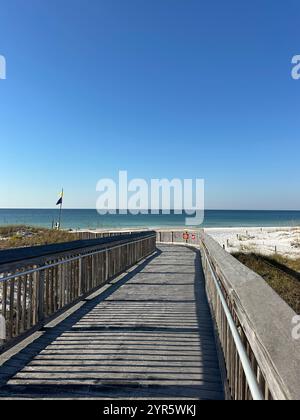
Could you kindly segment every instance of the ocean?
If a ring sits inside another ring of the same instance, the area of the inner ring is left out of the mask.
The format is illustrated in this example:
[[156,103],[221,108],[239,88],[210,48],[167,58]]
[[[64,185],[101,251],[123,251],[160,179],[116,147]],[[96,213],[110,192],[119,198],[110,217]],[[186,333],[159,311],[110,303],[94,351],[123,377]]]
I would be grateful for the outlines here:
[[[120,228],[134,228],[145,227],[149,228],[162,227],[180,227],[185,226],[185,214],[171,214],[167,215],[163,214],[153,215],[149,214],[133,215],[121,215],[123,214],[101,216],[95,210],[83,209],[64,209],[62,215],[62,228],[69,229],[82,229],[87,228],[91,229],[102,228],[113,229]],[[264,211],[220,210],[205,210],[204,222],[200,227],[255,227],[300,226],[300,211]],[[58,209],[0,209],[0,226],[14,224],[22,224],[45,227],[52,227],[52,220],[56,221],[58,217]]]

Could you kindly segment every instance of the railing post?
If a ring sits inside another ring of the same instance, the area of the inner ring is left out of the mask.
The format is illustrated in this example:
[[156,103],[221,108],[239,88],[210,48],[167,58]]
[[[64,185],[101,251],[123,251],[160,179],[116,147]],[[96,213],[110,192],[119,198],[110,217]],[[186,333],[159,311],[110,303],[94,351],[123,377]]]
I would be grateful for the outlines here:
[[109,277],[109,257],[107,249],[105,252],[105,281],[107,281]]
[[35,272],[33,275],[33,325],[35,325],[38,321],[38,309],[39,295],[38,297],[39,289],[39,279],[38,272]]
[[82,294],[82,257],[80,257],[80,259],[78,261],[78,278],[79,282],[78,289],[78,296],[81,296]]
[[41,322],[44,318],[44,297],[45,277],[45,272],[46,271],[43,270],[39,271],[38,282],[38,321]]

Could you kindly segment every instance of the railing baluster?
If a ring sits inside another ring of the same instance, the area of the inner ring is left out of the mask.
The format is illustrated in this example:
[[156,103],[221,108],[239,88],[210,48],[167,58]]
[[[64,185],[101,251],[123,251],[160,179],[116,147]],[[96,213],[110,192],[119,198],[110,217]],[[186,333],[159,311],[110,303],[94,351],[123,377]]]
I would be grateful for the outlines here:
[[38,282],[38,321],[40,322],[44,320],[45,311],[45,307],[44,303],[45,299],[44,294],[45,296],[45,271],[43,270],[41,271],[39,271]]

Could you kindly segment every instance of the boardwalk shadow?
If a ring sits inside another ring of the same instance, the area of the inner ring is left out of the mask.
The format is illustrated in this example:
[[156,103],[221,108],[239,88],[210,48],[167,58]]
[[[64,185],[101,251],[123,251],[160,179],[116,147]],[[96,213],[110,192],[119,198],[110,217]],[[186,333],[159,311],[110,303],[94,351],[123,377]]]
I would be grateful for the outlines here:
[[[213,320],[212,319],[206,292],[205,285],[205,278],[202,263],[200,251],[192,248],[196,255],[195,260],[195,281],[194,285],[196,305],[197,317],[200,335],[201,335],[202,326],[205,318],[205,324],[207,329],[212,332],[214,346],[210,351],[213,356],[215,360],[218,360],[217,349],[215,341]],[[220,383],[219,390],[220,394],[218,399],[223,399],[225,398],[221,375],[221,369],[220,371],[219,361],[217,362],[218,370],[218,375]],[[204,377],[209,379],[211,375],[211,368],[209,364],[205,364]]]
[[[6,382],[26,366],[30,362],[32,358],[39,354],[43,349],[49,345],[62,334],[63,331],[71,329],[80,319],[91,311],[95,307],[114,293],[118,289],[125,284],[146,267],[149,263],[160,255],[161,251],[157,249],[156,253],[139,265],[133,270],[127,273],[121,280],[116,283],[110,283],[114,280],[110,280],[106,283],[111,286],[92,300],[84,299],[86,303],[56,326],[58,327],[48,328],[47,325],[39,331],[44,331],[44,334],[31,343],[7,361],[0,366],[0,395]],[[102,289],[103,285],[98,289]]]
[[[1,397],[19,396],[33,398],[164,398],[223,399],[220,375],[213,334],[212,322],[206,297],[199,252],[183,246],[179,247],[163,246],[161,251],[107,290],[86,303],[57,326],[51,329],[45,328],[43,335],[13,357],[0,369],[2,380]],[[176,273],[181,274],[183,280],[177,283],[173,281],[172,265],[176,265]],[[186,258],[188,264],[178,264],[178,258]],[[182,272],[178,270],[178,265],[182,265]],[[191,266],[195,268],[194,272],[189,271]],[[161,260],[167,261],[160,265]],[[166,271],[161,271],[164,265]],[[161,281],[162,276],[166,279]]]

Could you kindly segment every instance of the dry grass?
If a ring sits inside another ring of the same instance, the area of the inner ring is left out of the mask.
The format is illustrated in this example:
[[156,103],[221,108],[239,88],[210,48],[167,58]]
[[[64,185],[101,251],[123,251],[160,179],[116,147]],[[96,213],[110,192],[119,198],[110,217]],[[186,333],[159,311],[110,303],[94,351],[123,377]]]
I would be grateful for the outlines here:
[[300,259],[289,259],[289,258],[278,255],[276,255],[272,257],[272,259],[273,261],[283,265],[284,266],[289,268],[290,269],[295,271],[296,272],[300,273]]
[[54,243],[58,243],[71,241],[77,239],[75,234],[63,230],[59,231],[50,229],[34,227],[22,225],[12,225],[10,226],[0,227],[0,249],[5,249],[22,247],[26,247],[38,245],[45,245]]
[[239,261],[258,274],[262,276],[265,280],[297,314],[300,314],[300,260],[291,260],[287,258],[278,256],[272,257],[267,257],[253,253],[249,254],[238,253],[234,255]]

